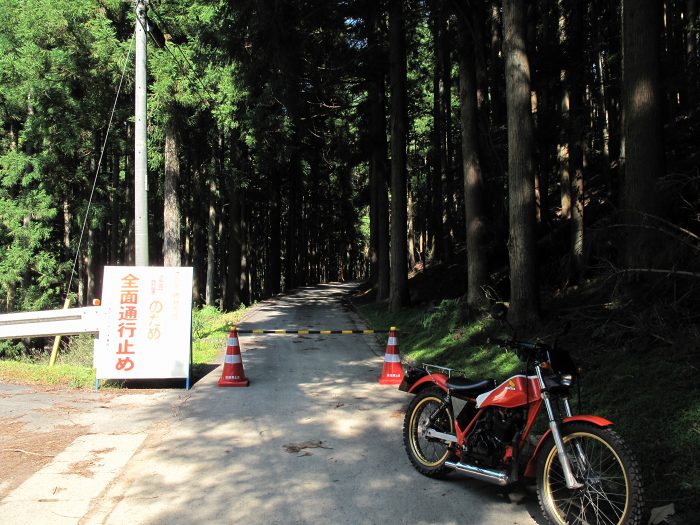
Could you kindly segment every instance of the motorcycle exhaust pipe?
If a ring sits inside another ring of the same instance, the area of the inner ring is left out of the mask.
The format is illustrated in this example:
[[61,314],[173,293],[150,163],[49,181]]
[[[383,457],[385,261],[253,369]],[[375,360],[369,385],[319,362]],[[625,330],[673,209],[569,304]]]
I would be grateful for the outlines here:
[[454,469],[465,476],[501,486],[509,485],[511,477],[508,472],[481,468],[477,466],[458,462],[453,462],[449,460],[445,462],[445,466]]

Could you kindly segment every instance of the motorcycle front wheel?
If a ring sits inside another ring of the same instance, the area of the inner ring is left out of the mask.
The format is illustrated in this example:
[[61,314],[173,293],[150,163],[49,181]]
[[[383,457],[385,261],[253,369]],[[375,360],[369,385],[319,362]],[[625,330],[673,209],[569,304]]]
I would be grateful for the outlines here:
[[584,484],[583,488],[571,490],[567,488],[555,444],[551,435],[543,446],[538,459],[537,476],[538,497],[543,513],[550,522],[559,525],[638,525],[642,523],[643,503],[643,492],[640,468],[632,453],[619,435],[610,429],[597,427],[591,424],[576,422],[561,426],[564,447],[576,479]]
[[442,404],[445,394],[442,390],[435,388],[427,388],[416,395],[409,405],[404,419],[403,432],[404,445],[413,466],[421,473],[430,477],[441,477],[451,470],[444,464],[450,454],[450,448],[449,444],[426,435],[429,428],[445,433],[454,433],[453,420],[450,407],[446,407],[437,416],[431,426],[429,419]]

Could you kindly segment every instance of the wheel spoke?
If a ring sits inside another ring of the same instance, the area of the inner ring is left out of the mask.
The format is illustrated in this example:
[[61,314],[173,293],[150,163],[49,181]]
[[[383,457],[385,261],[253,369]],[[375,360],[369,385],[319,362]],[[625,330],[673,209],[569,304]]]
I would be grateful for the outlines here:
[[418,405],[415,409],[412,428],[410,429],[413,453],[418,461],[428,467],[436,466],[445,458],[448,446],[444,443],[426,436],[426,432],[431,428],[444,432],[451,432],[451,420],[442,413],[431,426],[430,419],[440,407],[440,401],[436,398],[428,398],[423,403]]
[[565,436],[565,449],[573,471],[578,480],[585,484],[581,490],[569,490],[566,486],[561,465],[558,459],[555,447],[551,450],[546,470],[547,500],[560,521],[572,525],[620,525],[624,517],[628,502],[629,488],[623,465],[615,452],[607,442],[593,434],[579,433]]

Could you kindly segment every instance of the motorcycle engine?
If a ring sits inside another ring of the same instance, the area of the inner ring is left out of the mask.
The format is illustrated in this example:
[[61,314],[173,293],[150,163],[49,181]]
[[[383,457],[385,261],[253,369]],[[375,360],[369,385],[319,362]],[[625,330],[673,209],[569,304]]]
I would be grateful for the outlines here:
[[495,407],[486,409],[472,431],[466,439],[467,451],[477,464],[492,467],[498,465],[504,456],[507,446],[511,444],[516,431],[523,426],[524,416],[522,409],[504,409]]

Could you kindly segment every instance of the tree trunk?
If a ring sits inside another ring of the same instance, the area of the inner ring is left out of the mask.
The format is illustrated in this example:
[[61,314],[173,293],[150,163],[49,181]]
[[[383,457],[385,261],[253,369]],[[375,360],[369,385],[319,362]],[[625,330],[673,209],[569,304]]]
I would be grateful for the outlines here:
[[442,253],[445,260],[451,260],[453,249],[453,230],[455,221],[454,212],[455,200],[452,170],[452,162],[453,156],[452,143],[451,108],[452,65],[450,59],[449,19],[447,8],[443,6],[441,18],[440,37],[438,41],[438,52],[440,56],[440,116],[442,120],[440,143],[440,169],[442,176],[443,202],[442,227]]
[[[384,301],[389,297],[390,281],[390,234],[389,211],[389,200],[387,184],[386,161],[385,155],[383,154],[383,167],[377,174],[377,253],[378,259],[377,282],[377,301]],[[384,132],[383,137],[387,137]]]
[[95,242],[96,237],[94,227],[88,226],[86,244],[84,248],[85,252],[86,293],[86,304],[90,305],[92,301],[96,296],[96,268],[98,264],[97,260],[98,258],[97,254],[99,249]]
[[[499,6],[500,2],[497,0],[493,0],[491,4],[490,23],[491,36],[490,41],[490,86],[500,86],[501,82],[500,71],[502,71],[502,36],[501,32],[502,22]],[[498,88],[491,96],[491,104],[492,122],[495,126],[499,126],[503,122],[500,91]]]
[[686,64],[688,88],[688,107],[697,109],[697,92],[700,87],[698,83],[699,76],[698,72],[700,64],[698,62],[698,32],[700,29],[698,26],[698,12],[696,0],[687,0],[686,11],[687,16],[686,25]]
[[371,23],[369,44],[373,51],[373,65],[371,73],[372,79],[368,88],[368,95],[370,106],[371,145],[370,174],[370,189],[374,206],[374,226],[376,254],[376,270],[375,277],[377,285],[377,301],[385,301],[389,296],[390,269],[389,256],[389,195],[387,182],[389,179],[387,157],[386,130],[386,98],[384,80],[386,69],[386,48],[383,44],[381,25],[382,11],[380,2],[370,2],[370,11]]
[[[300,159],[295,147],[291,154],[289,172],[288,196],[287,219],[287,226],[285,248],[285,291],[295,288],[298,284],[298,278],[297,273],[299,269],[297,264],[298,250],[298,228],[299,216],[302,205],[300,197],[301,176]],[[299,137],[296,133],[294,137]]]
[[269,236],[270,240],[269,259],[269,267],[267,283],[267,294],[271,296],[279,294],[281,290],[281,230],[282,226],[281,221],[281,180],[276,166],[273,166],[273,172],[271,175],[269,196],[271,196],[269,214]]
[[414,204],[412,191],[409,188],[408,195],[408,206],[407,210],[408,216],[408,257],[409,267],[411,270],[415,268],[416,264],[415,251],[415,240],[414,217]]
[[662,121],[662,93],[660,79],[660,44],[659,37],[661,18],[660,4],[652,0],[623,0],[623,94],[625,161],[622,196],[623,221],[633,226],[625,237],[623,263],[628,267],[651,267],[653,250],[658,250],[647,231],[633,225],[639,225],[645,220],[641,214],[654,214],[657,210],[655,183],[664,173],[664,147]]
[[215,178],[215,174],[212,174],[209,183],[209,204],[207,230],[207,269],[206,278],[205,301],[207,306],[213,306],[215,298],[215,290],[214,286],[216,271],[216,227],[217,223],[216,218],[217,186]]
[[164,223],[163,242],[163,248],[164,266],[171,267],[181,267],[181,219],[180,200],[178,194],[180,176],[179,149],[178,137],[175,123],[171,121],[166,127],[164,155],[164,208],[163,219]]
[[[125,265],[132,266],[135,264],[135,237],[134,214],[130,212],[125,214],[124,256],[123,258]],[[125,165],[125,172],[126,178],[124,186],[124,210],[134,210],[134,182],[135,176],[134,153],[126,154]],[[131,145],[134,141],[133,132],[133,122],[127,125],[127,143]]]
[[240,276],[240,290],[242,303],[247,305],[251,304],[250,279],[250,269],[249,265],[250,257],[250,252],[248,210],[246,203],[246,192],[244,191],[238,202],[240,203],[240,228],[241,248],[240,267],[241,271]]
[[571,177],[571,197],[570,254],[569,281],[577,284],[585,269],[584,250],[584,159],[585,139],[584,130],[586,115],[584,94],[585,84],[584,59],[583,10],[586,6],[577,0],[569,0],[568,21],[569,25],[568,36],[568,67],[570,84],[569,133],[570,154],[569,165]]
[[596,125],[597,129],[599,148],[602,153],[601,169],[604,181],[607,187],[606,192],[609,199],[612,195],[612,189],[613,185],[611,177],[610,162],[610,122],[606,89],[607,67],[607,61],[605,57],[607,50],[603,51],[602,17],[600,12],[596,10],[593,14],[596,18],[595,22],[597,26],[594,44],[594,49],[597,67],[596,77],[597,119]]
[[76,300],[77,306],[81,307],[86,306],[85,301],[86,301],[85,294],[85,281],[84,268],[85,270],[84,258],[79,255],[77,260],[78,262],[76,270],[77,280],[77,296]]
[[[565,60],[560,72],[560,98],[559,108],[561,119],[561,125],[559,129],[559,140],[557,152],[559,168],[561,211],[561,218],[566,220],[571,218],[571,183],[569,134],[570,108],[570,64]],[[566,0],[558,0],[559,27],[558,38],[560,48],[566,50],[569,46],[569,41],[566,10],[564,5]]]
[[225,306],[227,310],[233,310],[240,304],[241,300],[240,292],[241,284],[241,199],[238,176],[235,175],[229,178],[228,190],[229,194],[228,237],[228,252],[226,299]]
[[71,232],[72,220],[73,216],[70,210],[70,204],[67,198],[63,202],[63,244],[66,254],[70,253]]
[[368,91],[368,99],[370,106],[370,139],[371,146],[370,168],[371,216],[371,230],[374,235],[373,251],[370,255],[372,266],[372,277],[377,286],[377,301],[388,299],[390,279],[389,207],[387,183],[387,162],[385,94],[385,51],[381,41],[381,2],[371,2],[369,23],[370,27],[368,39],[369,47],[373,50]]
[[[470,34],[466,21],[461,19],[460,28],[461,43],[459,55],[461,140],[464,195],[465,222],[467,249],[467,301],[469,308],[480,309],[485,305],[485,297],[482,288],[487,282],[488,276],[486,241],[486,218],[484,212],[484,185],[478,149],[476,68],[474,51],[475,45],[475,35]],[[472,18],[474,25],[477,21]]]
[[390,311],[395,312],[409,304],[407,266],[407,237],[406,233],[407,221],[406,143],[407,123],[406,82],[406,56],[403,11],[403,0],[389,0],[390,62],[391,104],[391,257]]
[[119,264],[120,260],[119,248],[120,232],[120,211],[122,203],[122,192],[120,188],[120,178],[121,156],[115,152],[113,156],[112,185],[112,191],[110,191],[110,210],[109,208],[110,218],[109,239],[110,245],[108,262],[113,265]]
[[190,219],[192,231],[191,252],[193,270],[193,300],[197,306],[202,304],[202,285],[206,280],[206,275],[203,276],[202,265],[206,258],[205,238],[203,224],[203,213],[201,209],[201,203],[204,199],[203,193],[200,182],[200,173],[195,171],[192,175],[192,195],[190,201]]
[[538,52],[536,56],[538,64],[537,70],[538,74],[535,80],[537,93],[537,114],[536,136],[538,145],[539,181],[537,208],[537,215],[539,226],[544,230],[549,230],[551,226],[549,191],[550,178],[553,172],[555,147],[557,139],[554,123],[553,84],[559,77],[558,64],[555,59],[556,51],[552,40],[556,33],[556,19],[553,0],[538,3],[542,28]]
[[444,37],[445,29],[445,16],[443,2],[439,0],[432,0],[432,32],[434,52],[433,87],[433,128],[431,136],[431,156],[432,160],[431,179],[430,229],[431,243],[431,260],[440,261],[445,256],[444,249],[444,237],[443,222],[444,206],[443,183],[443,117],[441,100],[443,60],[444,56],[441,50],[441,41]]
[[509,219],[510,225],[509,247],[511,300],[510,319],[515,326],[532,325],[538,318],[538,293],[535,244],[535,215],[533,149],[534,142],[530,94],[530,71],[525,38],[525,8],[523,0],[504,0],[504,38],[508,140]]

